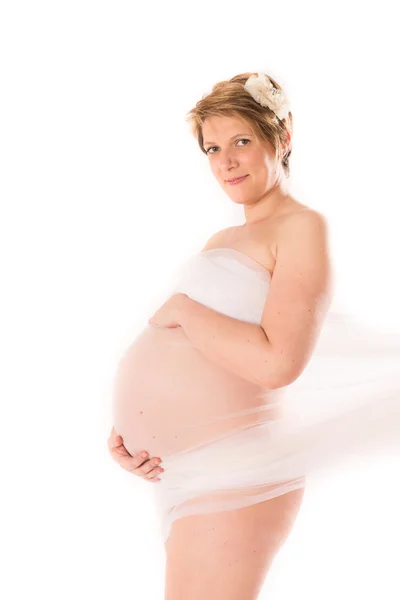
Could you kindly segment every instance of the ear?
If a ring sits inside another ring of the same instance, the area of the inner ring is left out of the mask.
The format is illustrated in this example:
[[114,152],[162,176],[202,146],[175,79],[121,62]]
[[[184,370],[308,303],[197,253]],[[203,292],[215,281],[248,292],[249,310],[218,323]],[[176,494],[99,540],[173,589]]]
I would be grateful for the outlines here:
[[287,150],[291,142],[291,135],[289,131],[286,131],[286,136],[287,140],[285,148],[285,152]]
[[286,143],[283,143],[282,146],[282,156],[284,156],[288,150],[290,145],[291,139],[291,135],[289,131],[286,131],[286,139],[287,137]]

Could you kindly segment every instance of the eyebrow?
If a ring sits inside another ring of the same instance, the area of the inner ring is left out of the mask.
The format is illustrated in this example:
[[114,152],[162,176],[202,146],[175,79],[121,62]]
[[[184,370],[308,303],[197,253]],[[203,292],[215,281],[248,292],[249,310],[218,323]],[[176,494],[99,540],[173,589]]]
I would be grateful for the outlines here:
[[[252,136],[252,134],[248,133],[238,133],[230,138],[230,140],[234,139],[236,137],[245,135],[246,136]],[[213,141],[205,141],[202,143],[207,144],[215,144],[215,142]]]

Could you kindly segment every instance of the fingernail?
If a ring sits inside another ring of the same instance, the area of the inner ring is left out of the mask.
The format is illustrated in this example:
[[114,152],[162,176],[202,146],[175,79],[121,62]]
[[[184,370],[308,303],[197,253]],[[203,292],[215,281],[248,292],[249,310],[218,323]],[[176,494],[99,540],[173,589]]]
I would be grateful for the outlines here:
[[142,452],[141,456],[143,457],[147,457],[148,455],[148,453],[146,452]]

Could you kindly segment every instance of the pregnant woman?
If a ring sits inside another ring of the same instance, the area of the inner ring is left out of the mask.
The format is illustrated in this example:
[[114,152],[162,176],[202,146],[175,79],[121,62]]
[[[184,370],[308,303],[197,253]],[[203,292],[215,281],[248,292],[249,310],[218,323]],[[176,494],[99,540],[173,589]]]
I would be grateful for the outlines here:
[[[115,461],[152,482],[166,549],[166,600],[256,600],[272,561],[289,534],[301,506],[307,478],[322,468],[337,464],[352,452],[395,444],[399,437],[400,361],[400,336],[374,332],[330,310],[334,290],[326,218],[290,196],[288,184],[292,134],[292,116],[287,98],[277,82],[265,74],[244,74],[219,83],[188,113],[192,129],[216,179],[232,201],[244,206],[245,224],[219,231],[181,267],[176,286],[120,360],[115,377],[113,401],[113,427],[108,446]],[[156,467],[156,457],[162,461],[162,470]],[[148,460],[140,456],[143,450],[148,451]]]

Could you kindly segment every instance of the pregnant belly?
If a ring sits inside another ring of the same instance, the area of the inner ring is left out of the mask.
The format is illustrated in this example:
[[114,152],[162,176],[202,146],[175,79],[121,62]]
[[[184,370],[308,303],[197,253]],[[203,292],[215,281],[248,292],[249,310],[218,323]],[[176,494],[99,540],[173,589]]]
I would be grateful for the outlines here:
[[145,449],[152,456],[166,457],[170,454],[194,448],[238,430],[269,420],[274,420],[282,414],[279,402],[279,390],[270,390],[246,381],[209,360],[192,345],[181,328],[160,328],[148,326],[136,339],[123,356],[118,366],[114,381],[113,398],[113,418],[115,430],[123,437],[124,443],[131,455]]

